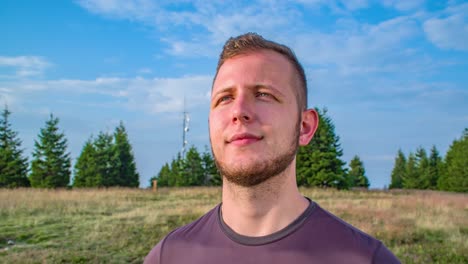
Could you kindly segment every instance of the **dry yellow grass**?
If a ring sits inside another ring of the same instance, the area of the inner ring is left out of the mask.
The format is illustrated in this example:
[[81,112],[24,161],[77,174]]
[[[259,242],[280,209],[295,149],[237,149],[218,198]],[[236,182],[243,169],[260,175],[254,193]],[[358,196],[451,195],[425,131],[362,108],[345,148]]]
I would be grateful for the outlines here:
[[[206,188],[196,188],[160,189],[156,194],[149,190],[121,189],[40,190],[34,189],[0,190],[0,263],[40,263],[44,262],[89,263],[140,263],[150,248],[172,229],[194,220],[220,202],[221,196],[220,188]],[[303,194],[317,202],[323,207],[366,232],[380,239],[405,263],[468,263],[468,195],[428,191],[343,191],[316,189],[300,189]],[[8,240],[14,241],[14,245],[8,245]]]

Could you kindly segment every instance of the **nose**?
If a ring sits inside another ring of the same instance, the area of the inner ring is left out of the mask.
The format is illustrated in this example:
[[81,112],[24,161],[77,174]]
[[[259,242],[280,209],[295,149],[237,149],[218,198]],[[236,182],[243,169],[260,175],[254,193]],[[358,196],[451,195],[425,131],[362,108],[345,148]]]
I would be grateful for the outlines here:
[[254,115],[252,103],[248,96],[243,95],[239,94],[232,105],[232,122],[235,123],[248,123],[253,121]]

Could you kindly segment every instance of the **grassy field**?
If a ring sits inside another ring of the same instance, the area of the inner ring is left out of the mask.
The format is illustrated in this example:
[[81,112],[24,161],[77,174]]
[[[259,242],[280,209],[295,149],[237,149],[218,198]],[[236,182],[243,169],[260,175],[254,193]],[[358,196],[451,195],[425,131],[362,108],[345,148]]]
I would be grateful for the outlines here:
[[[191,222],[213,207],[220,201],[221,193],[219,188],[188,188],[184,189],[161,189],[154,193],[149,190],[119,189],[97,190],[46,190],[28,189],[10,190],[0,189],[0,263],[141,263],[148,252],[163,236],[176,227]],[[302,193],[316,201],[323,207],[368,233],[383,241],[404,263],[468,263],[468,195],[436,192],[408,191],[389,192],[367,191],[343,191],[312,189],[301,189]]]

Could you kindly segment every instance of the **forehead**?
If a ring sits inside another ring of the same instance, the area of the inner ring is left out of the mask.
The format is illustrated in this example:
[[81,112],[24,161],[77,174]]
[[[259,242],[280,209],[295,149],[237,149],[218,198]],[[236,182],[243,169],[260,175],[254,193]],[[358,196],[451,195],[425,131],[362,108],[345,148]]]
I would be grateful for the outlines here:
[[235,56],[226,60],[219,69],[215,80],[214,80],[212,92],[232,86],[245,85],[266,84],[275,86],[283,90],[290,87],[294,78],[292,65],[284,56],[276,52],[268,50],[259,50]]

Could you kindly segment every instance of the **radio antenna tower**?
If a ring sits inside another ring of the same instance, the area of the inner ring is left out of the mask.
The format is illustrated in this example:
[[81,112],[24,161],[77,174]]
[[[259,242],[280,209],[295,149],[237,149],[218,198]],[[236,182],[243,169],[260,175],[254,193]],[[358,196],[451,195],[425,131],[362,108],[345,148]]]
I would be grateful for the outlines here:
[[190,118],[189,114],[186,110],[186,107],[185,98],[184,96],[184,100],[183,119],[183,129],[182,148],[182,155],[183,159],[185,157],[186,147],[188,144],[187,138],[187,134],[189,131],[189,126]]

